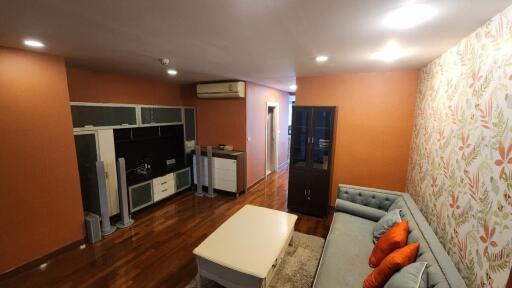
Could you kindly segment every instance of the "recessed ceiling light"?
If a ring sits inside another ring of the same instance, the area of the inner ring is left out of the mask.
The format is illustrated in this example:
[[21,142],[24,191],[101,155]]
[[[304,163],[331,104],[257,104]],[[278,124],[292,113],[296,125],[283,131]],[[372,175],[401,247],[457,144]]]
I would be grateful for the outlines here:
[[318,56],[315,58],[316,62],[326,62],[329,58],[330,57],[323,55],[319,55],[321,56]]
[[167,69],[167,73],[172,76],[176,76],[178,73],[177,71],[173,69],[169,69],[168,71]]
[[397,42],[393,41],[389,41],[384,48],[376,52],[371,54],[371,58],[387,62],[392,62],[398,59],[406,57],[412,54],[414,52],[410,49],[405,49],[400,47]]
[[412,4],[397,9],[391,12],[386,15],[383,21],[383,25],[388,28],[398,30],[409,29],[416,26],[421,24],[431,19],[437,14],[437,10],[431,6],[424,4]]
[[38,48],[44,47],[45,45],[40,41],[32,39],[26,39],[25,41],[24,39],[24,44],[27,46]]
[[297,89],[297,85],[292,85],[289,87],[291,91],[296,91]]

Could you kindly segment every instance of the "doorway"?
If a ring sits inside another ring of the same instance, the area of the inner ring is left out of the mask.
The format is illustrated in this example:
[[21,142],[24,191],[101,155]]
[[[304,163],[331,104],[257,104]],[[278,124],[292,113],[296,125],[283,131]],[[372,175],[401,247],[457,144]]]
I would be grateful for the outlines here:
[[278,166],[278,147],[278,122],[278,103],[274,102],[267,102],[266,121],[266,143],[265,147],[266,155],[265,162],[266,172],[266,176],[276,171]]

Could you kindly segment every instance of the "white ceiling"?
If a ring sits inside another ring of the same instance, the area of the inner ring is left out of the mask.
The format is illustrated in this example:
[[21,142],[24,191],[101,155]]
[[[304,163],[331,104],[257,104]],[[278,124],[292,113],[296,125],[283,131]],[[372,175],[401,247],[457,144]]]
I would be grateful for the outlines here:
[[[171,66],[180,72],[174,81],[187,82],[227,79],[244,79],[286,90],[295,82],[295,77],[333,73],[422,67],[508,6],[511,1],[499,0],[448,0],[414,1],[433,5],[439,12],[435,18],[419,27],[404,31],[391,31],[384,28],[381,22],[386,13],[410,1],[388,0],[156,0],[149,1],[133,0],[47,0],[43,1],[13,0],[0,0],[0,46],[24,48],[21,41],[28,37],[36,38],[47,44],[42,52],[65,56],[72,65],[147,75],[151,77],[170,78],[155,58],[166,57],[171,59]],[[404,47],[414,49],[416,54],[391,64],[377,62],[367,55],[382,47],[392,37]],[[320,66],[313,59],[320,54],[330,55],[329,61]]]

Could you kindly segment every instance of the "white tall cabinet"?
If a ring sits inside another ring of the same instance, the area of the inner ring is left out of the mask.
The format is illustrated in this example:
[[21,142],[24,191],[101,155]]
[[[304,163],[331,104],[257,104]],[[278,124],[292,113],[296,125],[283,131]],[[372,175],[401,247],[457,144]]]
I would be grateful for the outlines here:
[[115,153],[114,138],[113,129],[107,129],[105,130],[97,130],[97,134],[99,153],[99,157],[101,161],[103,161],[105,166],[106,180],[108,192],[107,194],[109,205],[110,216],[119,213],[119,204],[117,186],[117,181],[116,162]]

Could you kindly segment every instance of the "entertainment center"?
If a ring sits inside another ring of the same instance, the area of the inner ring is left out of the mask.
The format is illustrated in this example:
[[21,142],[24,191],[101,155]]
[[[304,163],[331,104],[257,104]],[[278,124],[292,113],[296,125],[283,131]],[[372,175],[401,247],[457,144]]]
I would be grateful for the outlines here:
[[95,163],[99,160],[103,161],[105,166],[105,176],[107,184],[108,207],[110,216],[119,213],[119,208],[116,176],[117,172],[116,162],[118,158],[124,158],[126,165],[126,181],[128,186],[129,210],[133,212],[170,196],[191,186],[191,170],[186,156],[193,148],[196,141],[196,134],[195,107],[155,106],[131,104],[114,104],[71,102],[71,108],[83,204],[86,211],[99,214],[99,206],[97,178]]

